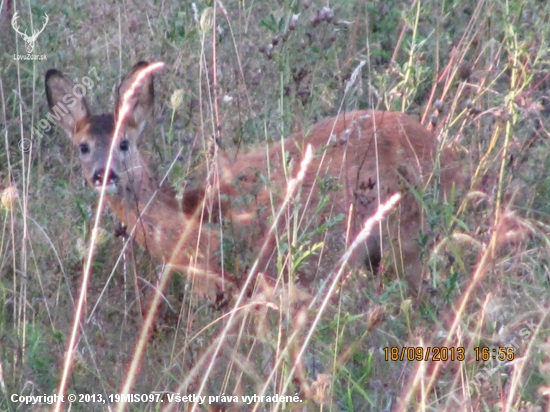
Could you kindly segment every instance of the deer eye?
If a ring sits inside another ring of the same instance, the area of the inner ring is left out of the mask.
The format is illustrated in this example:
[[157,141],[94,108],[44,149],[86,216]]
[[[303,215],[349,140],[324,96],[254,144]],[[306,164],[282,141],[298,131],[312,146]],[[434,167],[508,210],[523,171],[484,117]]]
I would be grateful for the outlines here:
[[127,140],[123,140],[120,142],[119,149],[124,152],[128,151],[129,147],[129,141]]
[[84,155],[90,152],[90,149],[88,144],[87,143],[83,143],[79,145],[80,152],[83,156]]

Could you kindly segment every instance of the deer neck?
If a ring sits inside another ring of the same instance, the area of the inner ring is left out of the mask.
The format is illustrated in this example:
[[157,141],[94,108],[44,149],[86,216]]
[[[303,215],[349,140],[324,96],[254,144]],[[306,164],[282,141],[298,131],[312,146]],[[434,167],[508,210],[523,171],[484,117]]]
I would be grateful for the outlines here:
[[117,185],[117,193],[107,195],[107,199],[111,208],[127,229],[128,235],[132,236],[145,248],[155,255],[164,255],[163,251],[168,241],[176,236],[175,231],[179,230],[185,218],[179,209],[175,191],[168,185],[160,185],[159,181],[147,168],[143,160],[139,167],[135,167],[123,176]]
[[[217,231],[205,225],[205,214],[201,212],[204,201],[204,188],[185,190],[182,199],[178,199],[175,190],[168,184],[160,185],[159,180],[154,177],[147,167],[133,169],[131,176],[118,184],[118,192],[107,196],[110,207],[126,227],[127,234],[132,237],[145,249],[151,254],[178,269],[190,273],[200,272],[205,273],[217,269],[215,254],[208,251],[217,250],[218,240]],[[197,250],[204,251],[197,258]]]

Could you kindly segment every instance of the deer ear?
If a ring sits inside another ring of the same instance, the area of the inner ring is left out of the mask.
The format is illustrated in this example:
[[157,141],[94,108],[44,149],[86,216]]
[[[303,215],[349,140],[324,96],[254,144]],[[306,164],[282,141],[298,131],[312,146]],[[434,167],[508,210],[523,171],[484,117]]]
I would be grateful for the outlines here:
[[76,94],[80,89],[76,87],[71,81],[66,78],[57,69],[51,69],[47,71],[45,78],[45,85],[48,104],[51,112],[48,117],[49,119],[53,118],[66,132],[71,137],[76,131],[81,123],[91,115],[85,99],[82,94]]
[[[142,70],[150,65],[146,62],[141,61],[134,65],[122,82],[118,90],[115,117],[118,122],[125,96],[127,96],[127,103],[129,106],[128,116],[126,122],[126,126],[130,128],[136,128],[139,134],[144,128],[149,117],[153,111],[154,97],[154,93],[153,74],[148,74],[143,78],[138,80],[139,75]],[[126,94],[133,89],[130,95]]]

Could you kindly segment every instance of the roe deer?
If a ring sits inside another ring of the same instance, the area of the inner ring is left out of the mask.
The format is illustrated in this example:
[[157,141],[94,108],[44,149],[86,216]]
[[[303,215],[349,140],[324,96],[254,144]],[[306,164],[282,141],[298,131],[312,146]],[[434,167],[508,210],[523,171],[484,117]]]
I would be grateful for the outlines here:
[[[392,218],[365,244],[365,250],[354,257],[355,261],[368,261],[376,268],[383,247],[391,252],[399,273],[403,274],[418,289],[422,273],[417,238],[422,226],[421,208],[410,188],[422,190],[433,171],[438,146],[436,137],[410,116],[399,112],[353,111],[320,121],[308,130],[293,135],[266,148],[258,148],[249,153],[219,155],[214,159],[219,174],[209,173],[204,183],[192,190],[184,190],[180,200],[171,186],[160,184],[150,171],[138,148],[140,136],[153,109],[153,75],[147,75],[137,85],[129,101],[131,109],[116,145],[110,170],[105,169],[117,117],[121,113],[122,97],[148,63],[142,62],[135,65],[120,85],[114,114],[92,115],[84,98],[74,96],[72,82],[55,69],[48,70],[45,81],[49,110],[57,106],[65,113],[58,122],[79,149],[84,176],[92,188],[100,189],[106,178],[107,201],[114,212],[142,246],[176,270],[203,278],[225,279],[238,283],[247,268],[225,268],[221,253],[254,256],[262,242],[268,242],[268,253],[260,257],[259,270],[274,274],[273,252],[276,248],[275,238],[266,236],[273,215],[283,195],[288,179],[296,174],[305,147],[312,144],[316,155],[307,169],[303,183],[295,195],[292,204],[277,228],[280,242],[291,243],[289,231],[298,226],[301,244],[322,245],[296,271],[305,284],[317,276],[327,276],[351,239],[357,234],[363,221],[373,213],[379,204],[398,191],[403,194],[398,210],[392,213]],[[445,149],[440,154],[442,193],[448,194],[454,183],[460,184],[462,178],[452,151]],[[227,251],[224,243],[228,237],[234,245]]]

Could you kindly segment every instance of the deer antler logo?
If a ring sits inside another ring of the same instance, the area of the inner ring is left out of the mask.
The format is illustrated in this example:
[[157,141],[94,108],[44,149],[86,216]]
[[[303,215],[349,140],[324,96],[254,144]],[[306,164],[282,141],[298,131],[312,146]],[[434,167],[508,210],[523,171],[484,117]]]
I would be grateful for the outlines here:
[[19,34],[21,35],[26,44],[26,50],[29,55],[34,51],[35,42],[39,34],[43,31],[47,24],[49,20],[49,16],[45,13],[43,18],[44,22],[43,27],[39,30],[33,30],[32,36],[28,36],[26,32],[22,33],[19,29],[19,26],[17,21],[19,17],[18,11],[16,11],[11,21],[13,29]]

